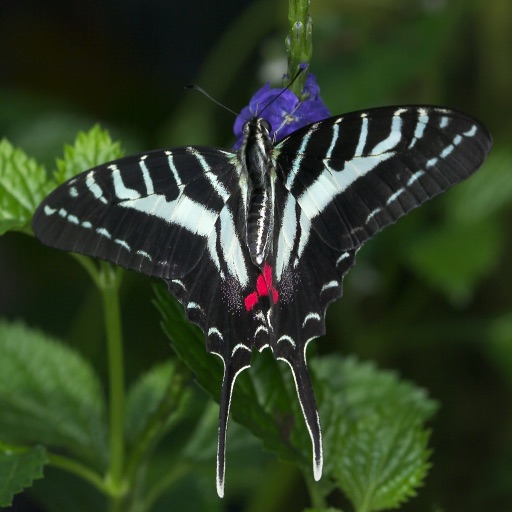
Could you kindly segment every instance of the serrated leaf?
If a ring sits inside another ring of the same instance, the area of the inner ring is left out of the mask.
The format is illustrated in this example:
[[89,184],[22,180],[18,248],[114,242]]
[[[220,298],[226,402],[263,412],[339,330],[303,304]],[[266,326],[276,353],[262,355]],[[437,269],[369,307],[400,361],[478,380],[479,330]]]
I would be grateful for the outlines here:
[[113,142],[108,131],[102,129],[99,125],[95,125],[87,132],[79,132],[73,145],[66,145],[64,149],[64,159],[57,159],[57,170],[54,176],[58,185],[80,173],[101,164],[122,157],[122,150],[119,142]]
[[338,413],[356,419],[367,415],[380,405],[384,404],[406,410],[413,410],[423,422],[430,419],[436,411],[438,406],[437,402],[429,398],[425,390],[415,386],[409,382],[400,380],[394,372],[387,370],[377,370],[373,362],[360,362],[355,357],[343,358],[335,356],[312,359],[311,365],[319,382],[319,400],[326,409],[326,414],[331,414],[328,408],[332,408]]
[[189,397],[189,392],[184,388],[181,376],[176,372],[174,363],[169,361],[152,369],[141,377],[132,387],[129,391],[127,398],[125,418],[125,429],[128,443],[134,443],[148,427],[157,428],[156,422],[161,433],[167,431],[180,417]]
[[422,482],[427,472],[429,452],[427,448],[428,433],[422,425],[436,410],[437,404],[426,396],[425,391],[398,379],[392,372],[376,370],[371,363],[359,363],[353,358],[343,360],[334,356],[313,362],[317,377],[321,380],[320,393],[320,414],[324,428],[324,450],[326,454],[324,473],[332,477],[351,501],[358,512],[367,512],[397,507],[401,503],[415,494],[415,490]]
[[3,139],[0,143],[0,235],[9,230],[26,228],[37,206],[50,191],[52,186],[48,179],[45,169],[34,160],[28,157],[23,151],[12,146],[7,140]]
[[29,328],[20,323],[8,323],[1,321],[0,326],[0,436],[9,443],[22,445],[41,444],[57,449],[64,449],[87,461],[96,468],[105,469],[108,456],[104,397],[97,377],[88,363],[77,353],[40,332]]
[[12,446],[5,444],[0,441],[0,507],[9,506],[12,502],[13,496],[21,491],[25,488],[30,487],[35,479],[43,478],[43,467],[48,461],[45,448],[41,446],[35,446],[30,448],[24,447]]
[[340,433],[337,445],[339,449],[332,453],[334,460],[334,475],[338,483],[352,503],[357,512],[369,512],[396,508],[402,503],[416,494],[416,488],[422,484],[430,465],[428,461],[430,452],[427,448],[429,434],[418,426],[417,418],[406,414],[402,416],[394,415],[393,417],[377,414],[360,419],[350,428]]

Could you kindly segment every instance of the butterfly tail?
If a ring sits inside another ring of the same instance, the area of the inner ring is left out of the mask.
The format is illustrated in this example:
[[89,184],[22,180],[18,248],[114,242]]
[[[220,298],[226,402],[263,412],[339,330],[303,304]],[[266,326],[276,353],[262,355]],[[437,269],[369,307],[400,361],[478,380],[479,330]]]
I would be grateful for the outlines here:
[[323,461],[322,438],[321,429],[317,405],[308,369],[304,357],[297,350],[277,358],[288,363],[292,371],[300,404],[309,434],[311,438],[313,457],[313,474],[316,481],[320,480],[322,473]]
[[251,352],[248,348],[244,350],[242,345],[238,345],[243,349],[235,350],[232,357],[225,362],[220,401],[218,435],[217,458],[216,483],[218,496],[222,498],[224,494],[226,447],[226,436],[233,390],[236,378],[242,371],[250,366]]

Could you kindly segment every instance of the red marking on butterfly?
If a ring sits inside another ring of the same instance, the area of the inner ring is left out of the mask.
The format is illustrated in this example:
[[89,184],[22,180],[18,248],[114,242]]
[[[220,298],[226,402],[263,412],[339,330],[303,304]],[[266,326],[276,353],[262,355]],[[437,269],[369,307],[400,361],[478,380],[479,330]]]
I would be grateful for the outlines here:
[[264,265],[263,272],[257,277],[256,284],[256,291],[251,293],[245,297],[245,303],[246,311],[251,311],[253,307],[257,304],[259,297],[266,296],[270,296],[274,304],[278,302],[279,295],[277,289],[272,284],[272,269],[266,262]]

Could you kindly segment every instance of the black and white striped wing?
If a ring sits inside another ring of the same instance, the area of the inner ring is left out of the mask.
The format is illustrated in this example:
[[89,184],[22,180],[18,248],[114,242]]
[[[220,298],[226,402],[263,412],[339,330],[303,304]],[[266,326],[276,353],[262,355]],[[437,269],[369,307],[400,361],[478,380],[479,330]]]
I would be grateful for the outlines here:
[[306,232],[312,229],[330,246],[342,251],[359,247],[379,231],[424,202],[468,177],[481,166],[492,145],[491,137],[485,127],[473,118],[455,111],[428,106],[378,108],[334,117],[306,127],[290,135],[276,146],[278,167],[285,185],[300,206],[301,212],[300,222],[307,227]]
[[379,231],[431,198],[470,176],[481,166],[492,146],[492,139],[484,126],[473,118],[455,111],[429,106],[380,107],[330,118],[297,130],[275,146],[276,174],[276,209],[274,251],[271,263],[280,300],[274,307],[272,316],[275,336],[279,346],[278,355],[284,359],[303,351],[309,340],[325,333],[324,318],[327,305],[342,294],[342,277],[353,264],[357,250]]
[[96,257],[151,276],[162,278],[184,307],[188,318],[199,325],[206,336],[208,351],[221,357],[225,368],[220,402],[217,483],[219,495],[223,494],[225,467],[225,442],[232,390],[237,375],[250,365],[252,350],[258,343],[267,345],[268,331],[260,303],[253,306],[250,314],[245,310],[244,299],[254,291],[260,270],[251,264],[248,248],[244,241],[246,201],[240,170],[234,153],[214,148],[196,147],[182,147],[120,159],[97,167],[73,178],[53,191],[36,210],[32,223],[35,234],[43,243],[56,248]]
[[273,256],[270,262],[278,299],[271,309],[271,321],[274,338],[274,355],[289,364],[293,372],[304,416],[312,439],[315,477],[319,477],[322,466],[321,432],[315,400],[306,365],[306,347],[311,340],[325,333],[325,314],[328,304],[342,295],[342,278],[354,263],[358,248],[379,231],[422,203],[468,177],[481,166],[492,145],[491,137],[480,123],[464,114],[434,107],[391,107],[358,112],[328,119],[294,132],[275,147],[277,169],[275,235]]
[[97,257],[146,274],[168,280],[179,279],[196,267],[208,249],[208,240],[226,203],[233,192],[238,193],[238,179],[231,161],[234,155],[227,151],[211,148],[186,147],[151,152],[137,156],[124,158],[98,166],[75,177],[51,193],[36,211],[32,224],[36,236],[44,243],[56,248]]

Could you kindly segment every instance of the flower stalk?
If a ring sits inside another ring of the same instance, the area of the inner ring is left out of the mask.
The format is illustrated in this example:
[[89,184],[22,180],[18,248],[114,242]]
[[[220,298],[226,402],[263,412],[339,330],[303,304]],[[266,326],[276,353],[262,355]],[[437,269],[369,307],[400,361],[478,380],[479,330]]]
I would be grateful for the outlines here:
[[[307,68],[311,59],[312,53],[312,30],[313,26],[311,17],[309,15],[309,8],[310,0],[289,0],[289,11],[288,15],[289,27],[289,34],[286,40],[286,44],[288,55],[288,71],[290,79],[296,76],[300,69]],[[304,92],[304,88],[307,76],[307,71],[300,75],[294,83],[290,87],[291,91],[300,99],[305,99]]]

